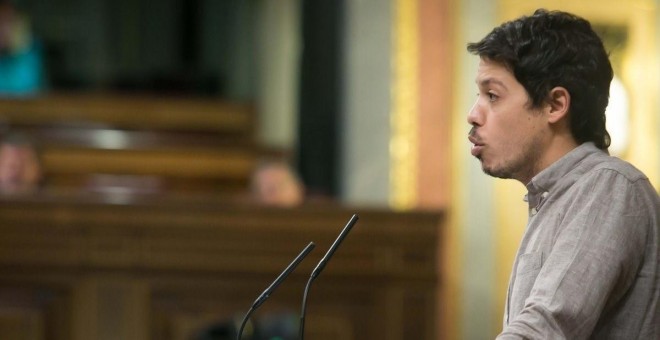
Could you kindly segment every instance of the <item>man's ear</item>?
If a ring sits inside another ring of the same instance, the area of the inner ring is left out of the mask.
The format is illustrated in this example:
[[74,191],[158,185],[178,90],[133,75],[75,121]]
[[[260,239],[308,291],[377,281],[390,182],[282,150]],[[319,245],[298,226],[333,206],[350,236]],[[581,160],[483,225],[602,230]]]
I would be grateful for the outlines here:
[[570,93],[563,87],[556,87],[551,89],[548,97],[548,123],[556,123],[563,118],[568,116],[568,114],[570,107]]

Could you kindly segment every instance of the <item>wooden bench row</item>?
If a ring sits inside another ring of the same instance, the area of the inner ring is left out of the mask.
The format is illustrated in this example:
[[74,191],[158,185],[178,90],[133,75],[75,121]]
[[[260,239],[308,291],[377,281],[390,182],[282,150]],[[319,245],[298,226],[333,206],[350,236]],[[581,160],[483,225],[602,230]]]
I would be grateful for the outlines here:
[[200,131],[216,132],[252,133],[254,125],[254,114],[252,105],[248,103],[238,103],[215,99],[197,98],[174,98],[149,96],[84,93],[72,94],[52,94],[32,98],[2,99],[0,107],[0,118],[6,123],[23,126],[41,126],[51,124],[70,124],[75,123],[95,125],[107,128],[130,129],[138,130]]
[[8,129],[26,132],[38,143],[46,179],[45,186],[54,189],[131,189],[153,191],[218,191],[233,192],[245,190],[252,170],[261,157],[277,153],[257,146],[254,135],[254,112],[249,104],[227,102],[218,100],[125,96],[93,94],[75,94],[71,95],[55,95],[26,99],[3,100],[0,104],[0,121]]

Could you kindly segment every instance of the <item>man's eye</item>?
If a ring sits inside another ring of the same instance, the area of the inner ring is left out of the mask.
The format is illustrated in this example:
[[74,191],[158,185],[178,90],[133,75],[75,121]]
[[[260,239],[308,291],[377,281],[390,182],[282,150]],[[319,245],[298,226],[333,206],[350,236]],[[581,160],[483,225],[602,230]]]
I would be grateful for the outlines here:
[[487,95],[489,99],[489,101],[493,102],[494,101],[497,99],[497,96],[491,93],[487,93]]

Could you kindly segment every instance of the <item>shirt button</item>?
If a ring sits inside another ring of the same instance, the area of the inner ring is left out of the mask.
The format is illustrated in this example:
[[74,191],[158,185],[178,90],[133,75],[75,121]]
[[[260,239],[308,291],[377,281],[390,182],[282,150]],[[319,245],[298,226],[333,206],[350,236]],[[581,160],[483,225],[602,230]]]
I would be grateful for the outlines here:
[[530,212],[532,216],[536,215],[538,211],[537,210],[536,208],[532,208],[530,211]]

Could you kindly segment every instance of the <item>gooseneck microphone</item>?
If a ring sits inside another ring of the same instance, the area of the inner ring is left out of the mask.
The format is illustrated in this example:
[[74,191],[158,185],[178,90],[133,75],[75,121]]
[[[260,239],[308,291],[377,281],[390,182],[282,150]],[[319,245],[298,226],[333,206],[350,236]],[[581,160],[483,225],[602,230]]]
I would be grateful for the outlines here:
[[329,260],[332,256],[340,244],[346,236],[358,219],[358,215],[354,214],[348,222],[337,238],[312,272],[310,277],[305,287],[302,304],[300,323],[300,340],[304,340],[304,332],[306,308],[308,293],[312,283],[325,267]]
[[241,339],[244,328],[248,320],[251,315],[258,307],[264,303],[273,292],[284,280],[311,251],[315,248],[315,244],[311,241],[301,252],[284,270],[273,282],[270,286],[266,288],[263,292],[254,302],[246,314],[240,326],[237,336],[237,340]]

